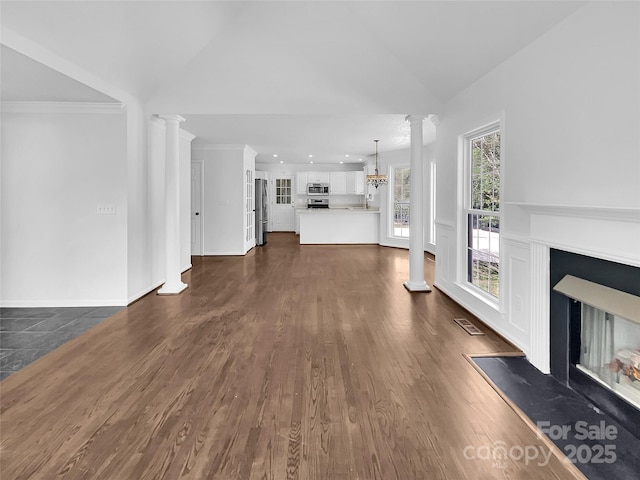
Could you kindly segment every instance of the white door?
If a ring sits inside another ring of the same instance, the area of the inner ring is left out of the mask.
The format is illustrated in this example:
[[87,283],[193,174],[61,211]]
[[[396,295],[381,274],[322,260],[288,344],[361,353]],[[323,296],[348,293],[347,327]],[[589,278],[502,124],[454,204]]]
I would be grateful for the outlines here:
[[201,210],[202,196],[202,162],[192,162],[191,167],[191,255],[196,256],[202,256],[202,214]]
[[255,220],[255,207],[254,192],[255,188],[254,171],[248,168],[245,173],[245,251],[247,251],[254,246],[256,241],[254,228]]
[[279,176],[272,180],[271,211],[270,215],[271,219],[271,227],[272,231],[294,231],[295,227],[294,204],[292,185],[292,176]]

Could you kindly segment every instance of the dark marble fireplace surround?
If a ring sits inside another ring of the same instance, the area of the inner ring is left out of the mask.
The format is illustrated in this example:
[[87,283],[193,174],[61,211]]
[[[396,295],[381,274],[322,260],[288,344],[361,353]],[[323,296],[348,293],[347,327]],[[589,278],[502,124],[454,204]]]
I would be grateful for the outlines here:
[[552,289],[550,296],[550,367],[552,376],[562,383],[587,397],[593,404],[625,426],[635,437],[640,439],[640,411],[630,404],[606,388],[595,382],[575,366],[578,361],[580,353],[580,304],[557,292],[553,291],[553,287],[568,274],[640,297],[640,268],[551,248],[550,255],[550,285]]

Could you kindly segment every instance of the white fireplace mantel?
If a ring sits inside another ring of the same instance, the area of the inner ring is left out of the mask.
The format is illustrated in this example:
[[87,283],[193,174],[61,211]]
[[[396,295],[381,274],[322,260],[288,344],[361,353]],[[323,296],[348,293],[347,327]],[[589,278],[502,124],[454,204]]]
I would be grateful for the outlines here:
[[549,250],[553,248],[634,266],[640,267],[640,209],[579,206],[508,203],[507,205],[522,208],[529,216],[531,256],[531,303],[530,334],[531,344],[528,356],[531,363],[544,373],[549,373],[550,337],[550,321],[549,302],[550,296],[549,273]]
[[566,205],[542,204],[538,204],[519,202],[504,202],[504,205],[516,206],[524,209],[531,213],[547,214],[551,215],[595,218],[612,219],[617,219],[623,221],[640,222],[640,208],[618,207],[594,206]]

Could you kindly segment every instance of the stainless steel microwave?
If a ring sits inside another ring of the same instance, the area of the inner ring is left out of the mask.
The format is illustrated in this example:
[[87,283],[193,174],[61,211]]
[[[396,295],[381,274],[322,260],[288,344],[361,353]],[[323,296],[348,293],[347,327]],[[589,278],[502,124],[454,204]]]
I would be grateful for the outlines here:
[[329,195],[329,183],[307,183],[307,195]]

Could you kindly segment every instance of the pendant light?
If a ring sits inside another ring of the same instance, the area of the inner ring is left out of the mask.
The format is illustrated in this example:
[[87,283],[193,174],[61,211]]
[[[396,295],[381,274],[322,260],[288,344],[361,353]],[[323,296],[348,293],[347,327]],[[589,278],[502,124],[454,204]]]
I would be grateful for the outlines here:
[[378,167],[378,144],[379,140],[374,140],[375,144],[375,175],[367,175],[366,178],[367,185],[373,186],[377,189],[381,185],[387,185],[388,181],[388,176],[379,174]]

